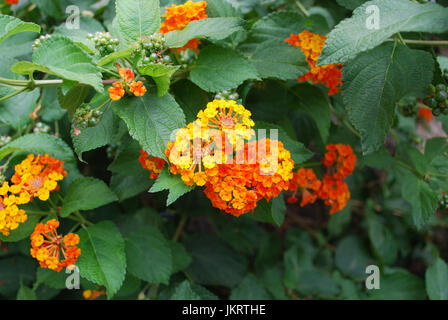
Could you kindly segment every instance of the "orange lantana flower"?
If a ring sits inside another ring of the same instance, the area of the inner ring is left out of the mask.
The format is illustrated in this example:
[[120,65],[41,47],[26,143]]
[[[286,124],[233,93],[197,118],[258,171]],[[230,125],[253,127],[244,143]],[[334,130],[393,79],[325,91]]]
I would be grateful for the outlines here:
[[51,157],[47,154],[43,156],[39,155],[35,156],[33,154],[29,154],[26,159],[19,164],[15,166],[15,172],[10,181],[14,184],[9,190],[25,192],[29,194],[31,198],[36,197],[43,201],[49,200],[50,192],[59,190],[58,181],[61,181],[67,174],[63,167],[64,162]]
[[7,3],[11,5],[15,5],[19,3],[19,0],[5,0],[6,2]]
[[331,144],[326,146],[327,152],[323,158],[322,163],[328,170],[328,174],[329,174],[336,178],[343,179],[347,177],[352,173],[355,168],[357,159],[350,145],[336,144],[337,145]]
[[41,223],[37,224],[34,231],[31,235],[31,248],[30,252],[32,257],[38,260],[42,268],[48,268],[58,272],[62,270],[62,268],[74,265],[77,259],[81,255],[81,250],[77,246],[80,240],[78,234],[71,233],[65,236],[58,235],[56,230],[59,226],[59,221],[52,219],[45,224]]
[[131,92],[136,96],[139,97],[143,96],[147,91],[147,90],[143,84],[143,82],[141,81],[136,81],[138,82],[133,81],[132,82],[129,87]]
[[[161,17],[165,17],[165,21],[161,24],[159,32],[165,34],[171,31],[176,30],[181,30],[185,28],[191,21],[201,20],[209,17],[206,12],[207,2],[203,1],[196,2],[188,1],[184,4],[180,5],[174,5],[166,8],[166,13]],[[197,52],[200,41],[197,39],[191,39],[185,46],[176,50],[179,52],[186,49],[190,49]]]
[[309,72],[299,78],[298,81],[301,82],[312,80],[313,84],[321,83],[330,88],[328,95],[330,96],[338,92],[342,83],[342,64],[332,64],[320,66],[317,66],[317,62],[325,43],[326,37],[318,34],[315,34],[307,30],[303,30],[300,34],[291,34],[290,38],[287,38],[285,41],[293,46],[298,47],[303,51],[311,69]]
[[157,157],[152,157],[146,152],[142,149],[141,150],[141,154],[139,158],[139,161],[144,169],[150,171],[150,178],[153,179],[157,179],[164,166],[166,162],[165,160]]
[[350,192],[348,186],[342,179],[338,179],[330,175],[325,175],[322,181],[322,186],[318,193],[319,198],[323,200],[327,206],[330,206],[330,214],[332,214],[343,209],[346,205],[350,197]]
[[314,203],[318,197],[317,193],[320,189],[322,185],[321,181],[317,177],[312,169],[301,168],[296,172],[294,173],[293,178],[290,182],[289,186],[289,190],[294,190],[293,195],[287,199],[288,203],[296,203],[298,200],[297,193],[301,193],[302,199],[300,206],[302,207],[308,204]]
[[117,81],[112,84],[113,86],[108,89],[109,94],[111,99],[115,101],[117,101],[121,99],[124,96],[125,92],[125,91],[121,82],[119,81]]

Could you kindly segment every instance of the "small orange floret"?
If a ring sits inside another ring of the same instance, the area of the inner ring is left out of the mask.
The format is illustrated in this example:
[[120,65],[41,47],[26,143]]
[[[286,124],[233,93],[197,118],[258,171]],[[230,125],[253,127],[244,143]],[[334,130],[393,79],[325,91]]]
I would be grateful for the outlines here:
[[19,3],[19,0],[5,0],[6,2],[7,3],[11,5],[15,5]]
[[120,76],[125,82],[129,82],[132,81],[135,77],[134,73],[128,68],[124,69],[125,68],[118,68]]
[[355,168],[357,159],[350,145],[337,144],[335,145],[331,144],[326,146],[327,152],[322,160],[322,164],[328,169],[328,173],[336,178],[340,179],[344,179],[350,175]]
[[[174,5],[166,8],[166,13],[162,15],[165,19],[160,28],[159,33],[165,34],[171,31],[184,29],[191,21],[201,20],[209,17],[206,12],[207,2],[203,1],[196,2],[188,1],[184,4],[180,5]],[[177,52],[187,49],[198,51],[198,46],[201,42],[197,39],[192,39],[183,47],[178,49]]]
[[341,210],[345,207],[347,203],[350,198],[350,192],[348,186],[342,179],[338,179],[330,175],[325,175],[322,182],[322,187],[319,191],[318,195],[320,199],[324,200],[325,204],[330,207],[330,215],[336,212]]
[[431,109],[423,107],[422,106],[419,110],[418,114],[418,118],[423,119],[428,123],[430,123],[433,117],[433,115]]
[[300,204],[301,207],[305,206],[305,205],[314,203],[318,199],[317,193],[320,189],[322,184],[320,180],[316,176],[313,170],[311,169],[300,168],[297,172],[295,172],[292,179],[289,184],[289,190],[294,191],[293,195],[287,199],[287,203],[295,203],[299,200],[296,196],[298,192],[302,194],[302,200]]
[[141,150],[141,154],[139,158],[139,161],[144,169],[150,171],[150,178],[153,179],[157,179],[164,166],[166,162],[165,160],[157,157],[152,157],[146,152],[142,149]]
[[32,257],[37,259],[42,268],[48,268],[58,272],[62,270],[62,268],[74,265],[77,259],[81,255],[81,250],[77,246],[80,240],[78,235],[71,233],[65,236],[59,235],[56,230],[59,226],[59,221],[52,219],[45,224],[41,223],[37,224],[34,231],[30,236],[31,242],[31,248],[30,252]]
[[328,95],[330,96],[338,92],[342,83],[342,64],[334,64],[319,66],[317,66],[317,62],[325,43],[326,37],[318,34],[315,34],[307,30],[303,30],[300,34],[291,34],[290,38],[287,38],[285,41],[293,46],[298,47],[303,51],[311,69],[309,72],[299,78],[298,81],[301,82],[312,80],[313,84],[322,83],[330,89]]
[[136,81],[138,82],[133,81],[130,85],[129,87],[131,92],[136,96],[139,97],[143,96],[147,91],[147,90],[143,84],[143,82],[141,81]]
[[108,90],[110,97],[112,100],[117,101],[121,99],[124,96],[125,92],[125,91],[121,82],[119,81],[117,81],[113,83],[113,87],[110,87]]

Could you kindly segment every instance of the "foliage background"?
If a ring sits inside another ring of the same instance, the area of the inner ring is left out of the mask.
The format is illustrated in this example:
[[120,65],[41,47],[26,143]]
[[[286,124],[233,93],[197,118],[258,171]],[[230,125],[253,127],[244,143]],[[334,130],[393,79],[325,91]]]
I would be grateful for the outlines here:
[[[440,68],[448,68],[446,56],[444,49],[400,44],[384,41],[399,31],[407,39],[448,39],[447,10],[409,9],[412,1],[374,0],[391,20],[391,32],[368,37],[355,46],[349,39],[360,22],[345,20],[364,0],[208,0],[208,12],[210,17],[235,17],[244,20],[239,31],[221,40],[206,39],[197,63],[223,67],[212,80],[198,68],[191,70],[190,77],[171,82],[170,94],[161,98],[151,95],[144,99],[152,107],[162,105],[172,109],[171,118],[162,120],[172,126],[191,120],[220,89],[237,87],[244,105],[251,110],[257,124],[281,129],[280,138],[303,157],[313,150],[313,159],[319,162],[328,143],[346,143],[353,147],[358,157],[357,169],[348,181],[352,195],[349,205],[342,211],[330,216],[321,202],[301,209],[296,205],[285,205],[282,196],[237,219],[218,213],[199,189],[188,193],[166,206],[168,191],[148,193],[153,183],[138,162],[140,147],[151,150],[164,147],[142,139],[150,122],[130,124],[129,119],[144,114],[144,106],[137,100],[124,100],[107,109],[98,126],[84,131],[77,137],[72,136],[70,114],[84,100],[101,97],[90,88],[71,92],[48,87],[24,93],[0,104],[0,133],[12,135],[14,141],[0,150],[1,157],[12,153],[6,174],[29,152],[49,153],[65,161],[70,174],[63,184],[61,192],[65,197],[61,216],[79,210],[95,225],[79,232],[83,253],[79,261],[80,269],[93,258],[86,239],[93,239],[102,256],[111,258],[95,272],[81,277],[82,289],[107,288],[109,299],[125,299],[448,299],[447,211],[437,207],[442,189],[448,190],[447,138],[427,140],[440,127],[448,130],[448,116],[440,117],[428,128],[420,122],[399,113],[395,104],[404,97],[426,97],[428,84],[442,82]],[[82,299],[82,291],[65,289],[65,274],[41,269],[29,255],[29,234],[39,217],[32,216],[13,238],[3,239],[0,252],[0,296],[6,299]],[[41,34],[60,34],[82,44],[88,32],[114,30],[115,4],[93,6],[97,1],[22,0],[12,8],[0,1],[1,11],[42,26]],[[307,69],[298,49],[293,50],[283,43],[284,39],[304,28],[323,34],[332,33],[323,54],[324,63],[333,63],[344,58],[344,93],[328,98],[326,88],[296,82],[297,74]],[[31,60],[33,40],[39,35],[33,32],[21,32],[0,43],[0,76],[11,79],[25,79],[10,70],[17,61]],[[66,30],[63,25],[66,15],[64,7],[74,4],[93,13],[93,17],[83,11],[80,31]],[[28,116],[38,103],[42,105],[41,118],[59,137],[30,133],[36,123]],[[381,290],[365,289],[366,265],[377,264],[381,270]],[[170,189],[174,198],[185,191],[174,181],[164,180],[151,191]],[[160,6],[185,2],[161,0]],[[372,76],[381,79],[379,85],[369,83]],[[65,219],[64,229],[68,230],[75,224]],[[437,1],[440,6],[448,7],[448,1]],[[336,54],[338,45],[346,48]],[[435,170],[439,176],[426,176]]]

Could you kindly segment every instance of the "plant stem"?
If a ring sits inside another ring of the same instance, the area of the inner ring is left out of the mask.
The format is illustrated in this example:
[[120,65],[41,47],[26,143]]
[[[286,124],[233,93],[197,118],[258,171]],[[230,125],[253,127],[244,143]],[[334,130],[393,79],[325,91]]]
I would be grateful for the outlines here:
[[111,99],[107,99],[105,102],[98,107],[93,110],[101,110],[103,108],[112,101]]
[[188,218],[188,216],[184,214],[183,214],[180,220],[174,235],[172,240],[175,242],[177,242],[181,235],[184,227]]
[[307,10],[299,0],[296,0],[295,2],[299,9],[303,12],[305,16],[309,17],[310,15],[310,14]]
[[26,87],[21,89],[20,89],[10,94],[0,98],[0,102],[1,102],[8,99],[20,94],[21,93],[29,89]]

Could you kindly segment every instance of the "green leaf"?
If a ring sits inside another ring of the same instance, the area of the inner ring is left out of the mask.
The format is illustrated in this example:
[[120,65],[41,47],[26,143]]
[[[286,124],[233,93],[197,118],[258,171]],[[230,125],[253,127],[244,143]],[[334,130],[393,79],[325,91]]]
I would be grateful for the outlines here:
[[395,111],[395,104],[402,98],[406,96],[422,97],[426,95],[428,86],[433,77],[434,61],[429,53],[422,51],[409,49],[405,46],[388,43],[363,54],[346,64],[343,69],[343,98],[351,122],[361,135],[364,154],[375,151],[382,145],[393,122]]
[[119,140],[127,130],[126,127],[119,117],[114,114],[109,108],[101,117],[99,124],[94,127],[81,129],[81,133],[75,137],[72,133],[72,138],[75,151],[81,161],[84,152],[96,149]]
[[21,74],[31,74],[35,71],[39,71],[55,75],[64,79],[70,80],[90,85],[98,92],[103,92],[102,77],[101,72],[93,63],[92,58],[68,38],[60,36],[54,36],[44,40],[34,53],[32,58],[32,62],[24,61],[19,62],[12,66],[11,70],[16,73]]
[[380,282],[380,289],[376,290],[370,290],[369,293],[370,299],[379,300],[421,300],[426,299],[425,286],[424,281],[418,277],[410,273],[403,269],[398,268],[387,271],[385,275],[381,275]]
[[[355,10],[352,17],[344,20],[333,29],[328,36],[321,54],[318,60],[318,65],[322,65],[346,62],[362,52],[374,48],[396,33],[402,31],[415,32],[443,33],[448,31],[448,9],[433,3],[418,4],[407,0],[374,0],[366,3]],[[370,6],[377,6],[378,10],[380,28],[376,29],[366,25],[372,17],[372,12],[367,13],[366,9]]]
[[351,207],[349,202],[347,206],[336,214],[331,215],[328,222],[328,228],[329,236],[331,237],[340,236],[346,229],[350,223],[352,215],[351,212]]
[[10,36],[17,34],[21,32],[27,32],[25,31],[31,32],[40,33],[41,27],[38,25],[33,23],[25,22],[19,19],[12,16],[0,14],[0,43]]
[[34,278],[36,267],[38,265],[35,260],[30,257],[25,257],[21,255],[14,256],[0,259],[0,282],[3,284],[0,288],[0,294],[5,297],[14,298],[16,297],[18,291],[22,285],[30,285]]
[[60,212],[60,217],[67,217],[72,213],[79,210],[91,210],[100,207],[117,200],[117,196],[113,193],[103,181],[98,179],[88,177],[84,177],[76,180],[71,184],[64,199],[64,203]]
[[111,178],[110,185],[111,190],[116,194],[120,202],[133,197],[149,189],[152,183],[147,172],[142,174],[138,176],[130,176],[118,173],[114,173]]
[[383,264],[390,265],[396,261],[398,253],[398,244],[393,234],[380,217],[373,210],[371,201],[368,204],[366,211],[368,233],[370,241],[376,255],[379,257]]
[[259,281],[253,274],[248,274],[244,278],[239,285],[232,290],[229,299],[232,300],[268,300],[272,298],[270,296],[264,287],[263,282]]
[[197,117],[198,112],[206,107],[209,101],[209,98],[206,92],[201,89],[193,83],[186,79],[178,81],[171,86],[171,91],[176,99],[182,108],[185,114],[187,123],[194,121]]
[[279,227],[283,224],[284,219],[286,211],[286,206],[282,192],[279,196],[273,199],[269,202],[263,200],[263,201],[258,202],[253,214],[248,215],[248,217],[260,221],[274,224]]
[[309,66],[302,51],[294,47],[289,45],[284,41],[273,39],[262,43],[249,58],[255,66],[261,78],[273,78],[283,80],[295,80],[309,71]]
[[170,244],[172,255],[172,260],[173,258],[172,265],[173,263],[172,272],[173,274],[186,269],[191,263],[192,262],[192,258],[181,243],[173,241],[171,241]]
[[323,92],[316,87],[309,84],[300,84],[302,85],[297,85],[291,88],[292,93],[300,99],[297,102],[299,109],[304,111],[312,117],[316,124],[323,142],[326,143],[327,139],[328,140],[331,123],[331,115],[329,103],[328,99]]
[[313,296],[316,295],[324,297],[334,297],[338,295],[341,290],[338,284],[326,273],[322,271],[318,270],[311,269],[309,270],[304,270],[300,272],[298,285],[297,290],[301,293],[305,295],[309,295]]
[[138,141],[143,148],[149,154],[161,158],[166,159],[164,152],[172,134],[176,130],[185,126],[185,117],[181,109],[171,95],[168,94],[162,97],[158,97],[151,95],[146,95],[140,98],[124,98],[117,102],[113,102],[112,107],[115,113],[126,122],[131,136]]
[[213,285],[229,287],[233,287],[239,284],[246,273],[248,261],[247,262],[246,257],[233,250],[226,244],[215,236],[208,234],[197,234],[192,237],[188,238],[185,244],[186,248],[193,258],[193,262],[188,269],[188,272],[196,283],[207,285]]
[[120,34],[126,41],[131,42],[137,41],[142,36],[148,36],[158,31],[161,23],[160,14],[160,9],[159,0],[116,0],[116,5],[117,21]]
[[358,7],[364,3],[368,1],[369,0],[336,0],[338,4],[350,10],[353,10]]
[[365,248],[362,243],[361,239],[355,236],[350,235],[342,239],[337,246],[335,258],[335,263],[339,270],[344,274],[354,279],[362,279],[366,277],[365,271],[367,266],[373,263],[373,261],[369,256]]
[[66,281],[68,276],[69,275],[65,273],[65,270],[58,272],[55,271],[50,269],[39,268],[37,271],[36,282],[38,284],[44,284],[47,286],[51,288],[58,289],[66,289]]
[[426,224],[434,215],[438,206],[439,194],[431,189],[428,183],[409,172],[402,176],[402,187],[401,191],[403,198],[411,204],[412,209],[411,211],[414,223],[419,229]]
[[154,227],[150,226],[143,226],[136,231],[130,234],[126,239],[125,249],[126,253],[128,271],[135,276],[150,283],[161,283],[168,284],[172,270],[172,257],[170,245],[160,231]]
[[158,192],[165,190],[169,190],[169,192],[166,205],[168,206],[177,200],[178,198],[194,189],[194,187],[185,185],[180,176],[181,175],[174,175],[170,174],[168,169],[165,167],[160,173],[158,178],[153,185],[149,191],[149,192],[153,193]]
[[203,39],[219,40],[224,39],[236,32],[244,29],[241,27],[242,19],[231,17],[221,17],[217,18],[208,18],[190,22],[183,30],[176,30],[169,32],[165,35],[168,48],[178,48],[182,47],[192,39],[196,38]]
[[94,283],[105,286],[107,290],[107,294],[109,299],[119,290],[125,278],[126,270],[125,242],[116,226],[111,221],[103,221],[95,225],[83,229],[79,232],[80,242],[79,247],[82,253],[77,262],[80,272],[80,276]]
[[22,284],[18,292],[17,296],[17,300],[37,300],[36,293],[30,288]]
[[170,85],[170,81],[171,77],[179,68],[179,66],[173,66],[157,64],[149,64],[138,67],[138,71],[143,75],[150,76],[153,78],[157,86],[158,92],[158,97],[162,97],[168,92]]
[[431,300],[448,300],[448,267],[446,263],[442,259],[438,258],[426,271],[425,276],[426,286],[426,290],[428,295]]
[[193,290],[188,280],[185,280],[178,285],[177,285],[172,296],[171,296],[170,300],[202,300],[200,296]]
[[100,59],[97,64],[98,66],[102,66],[115,62],[119,59],[130,58],[132,55],[133,51],[134,51],[132,47],[130,47],[120,51],[114,52]]
[[231,49],[214,46],[209,46],[201,50],[199,57],[190,74],[191,80],[201,88],[209,92],[215,92],[232,89],[237,87],[245,81],[251,79],[255,80],[259,78],[258,72],[248,59],[242,54]]

